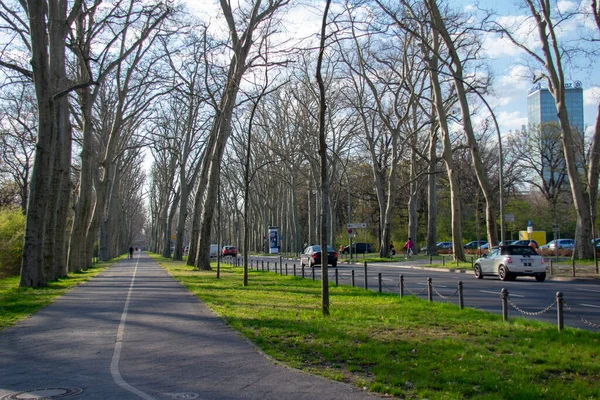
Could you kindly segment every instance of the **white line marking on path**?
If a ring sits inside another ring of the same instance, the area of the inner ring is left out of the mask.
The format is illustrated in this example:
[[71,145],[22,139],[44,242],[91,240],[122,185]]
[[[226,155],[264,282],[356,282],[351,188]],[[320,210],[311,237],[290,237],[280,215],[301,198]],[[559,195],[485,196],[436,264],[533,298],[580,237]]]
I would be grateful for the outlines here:
[[600,309],[600,306],[588,304],[579,304],[582,306],[596,308]]
[[[499,296],[500,296],[501,292],[489,291],[484,290],[480,290],[479,292],[484,293],[495,294]],[[521,295],[509,293],[509,296],[512,297],[518,297],[522,298],[526,296],[522,295]]]
[[155,398],[129,384],[123,379],[119,370],[119,364],[121,352],[123,345],[123,341],[126,322],[130,300],[133,288],[139,262],[139,256],[138,256],[124,307],[117,333],[113,356],[110,367],[110,371],[114,381],[118,385],[122,388],[146,400],[156,400]]

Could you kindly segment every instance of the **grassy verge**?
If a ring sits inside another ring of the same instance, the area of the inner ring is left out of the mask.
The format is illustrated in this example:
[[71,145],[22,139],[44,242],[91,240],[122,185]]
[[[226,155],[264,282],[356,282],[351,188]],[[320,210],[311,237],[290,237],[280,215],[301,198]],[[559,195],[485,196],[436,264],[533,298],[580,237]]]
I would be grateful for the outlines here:
[[114,260],[108,262],[96,264],[93,268],[77,273],[69,273],[67,277],[56,281],[50,282],[46,287],[37,289],[27,288],[19,288],[19,276],[0,279],[0,330],[12,325],[21,320],[30,316],[40,309],[50,304],[62,295],[74,287],[90,279],[114,263]]
[[192,292],[226,320],[229,325],[250,339],[271,356],[291,366],[401,398],[454,399],[480,398],[485,399],[573,399],[600,398],[600,334],[568,328],[559,335],[556,326],[518,319],[505,324],[499,316],[471,309],[461,310],[453,305],[427,302],[416,298],[377,293],[349,287],[331,287],[331,315],[325,318],[320,311],[320,282],[265,272],[249,271],[249,286],[242,287],[242,269],[222,265],[220,280],[213,271],[198,271],[178,262],[156,257],[157,261]]

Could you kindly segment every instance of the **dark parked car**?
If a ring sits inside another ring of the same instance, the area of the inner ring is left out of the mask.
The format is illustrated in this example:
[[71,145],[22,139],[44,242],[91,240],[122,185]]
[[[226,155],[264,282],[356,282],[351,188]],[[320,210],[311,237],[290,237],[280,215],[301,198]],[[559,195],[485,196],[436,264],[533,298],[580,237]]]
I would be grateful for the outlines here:
[[[353,243],[352,246],[352,253],[354,254],[358,254],[371,253],[372,249],[371,244],[367,243]],[[350,246],[345,246],[344,249],[344,254],[349,254],[350,252]]]
[[463,246],[464,249],[478,249],[483,245],[487,243],[487,241],[482,240],[478,240],[476,241],[472,241],[468,243]]
[[[301,267],[304,266],[314,267],[316,265],[321,265],[321,245],[311,245],[306,248],[300,257],[300,263]],[[338,255],[330,245],[327,249],[328,255],[328,260],[327,264],[331,265],[335,268],[337,264]]]
[[[440,242],[436,243],[436,246],[437,250],[447,250],[452,249],[453,245],[453,243],[451,242],[445,241],[447,242]],[[428,250],[427,246],[425,246],[421,248],[421,251],[424,252]]]
[[[519,241],[515,241],[510,245],[523,246],[528,246],[530,242],[530,240],[517,240]],[[533,242],[535,244],[536,248],[540,248],[539,247],[538,243],[534,240],[531,240],[531,242]]]
[[227,256],[231,256],[236,257],[237,255],[237,250],[235,246],[227,245],[229,246],[224,246],[222,249],[222,255],[223,257]]

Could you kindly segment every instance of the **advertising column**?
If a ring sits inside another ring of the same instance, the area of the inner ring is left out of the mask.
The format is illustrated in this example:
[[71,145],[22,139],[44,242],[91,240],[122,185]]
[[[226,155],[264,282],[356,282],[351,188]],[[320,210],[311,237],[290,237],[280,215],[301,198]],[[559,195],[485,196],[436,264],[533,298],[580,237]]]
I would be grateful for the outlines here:
[[275,227],[269,227],[269,254],[278,254],[279,252],[279,238],[278,227],[274,226]]

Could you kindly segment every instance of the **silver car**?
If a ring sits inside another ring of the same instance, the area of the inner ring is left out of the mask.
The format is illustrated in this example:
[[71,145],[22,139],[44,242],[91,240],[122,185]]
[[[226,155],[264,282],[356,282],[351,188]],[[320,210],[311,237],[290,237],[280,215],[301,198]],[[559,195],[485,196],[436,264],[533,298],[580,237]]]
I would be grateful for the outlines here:
[[533,248],[528,246],[519,246],[509,245],[492,248],[487,255],[477,260],[474,265],[474,274],[477,279],[481,279],[485,276],[490,275],[497,275],[503,281],[516,279],[517,276],[533,276],[539,282],[545,281],[546,275],[546,268],[543,257],[537,254]]

